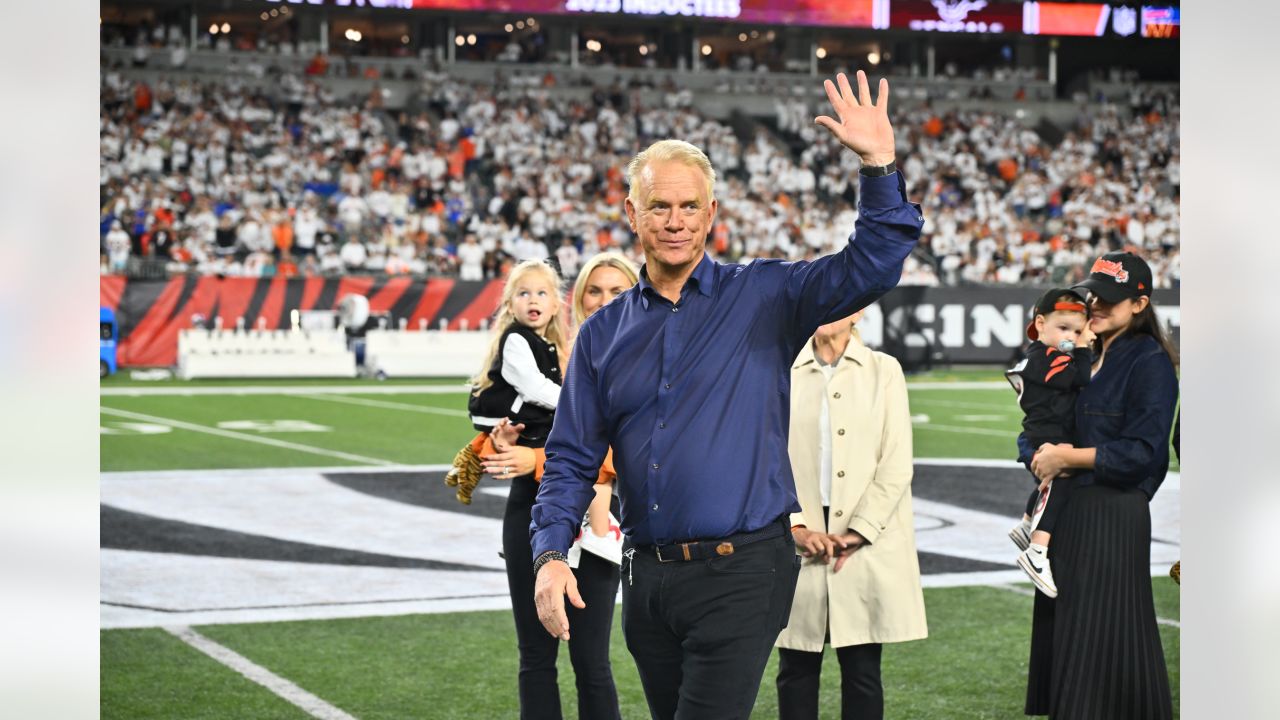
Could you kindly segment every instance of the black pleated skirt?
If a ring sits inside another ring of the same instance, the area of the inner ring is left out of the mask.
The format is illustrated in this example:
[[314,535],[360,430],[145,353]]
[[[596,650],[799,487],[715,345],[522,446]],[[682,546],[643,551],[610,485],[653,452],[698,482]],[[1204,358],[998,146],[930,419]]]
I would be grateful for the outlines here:
[[1148,499],[1141,491],[1091,485],[1076,489],[1059,517],[1051,542],[1049,555],[1059,594],[1055,601],[1037,592],[1035,600],[1029,677],[1025,712],[1029,715],[1048,715],[1056,720],[1165,720],[1173,716],[1167,671],[1153,603],[1150,572],[1151,523]]

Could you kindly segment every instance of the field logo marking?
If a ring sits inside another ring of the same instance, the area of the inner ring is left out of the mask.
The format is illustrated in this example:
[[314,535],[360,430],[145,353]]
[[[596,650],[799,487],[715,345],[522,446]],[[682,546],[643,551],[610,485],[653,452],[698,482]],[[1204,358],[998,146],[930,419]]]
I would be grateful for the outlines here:
[[114,422],[107,425],[100,426],[100,434],[119,435],[153,435],[171,433],[173,428],[167,425],[151,423],[129,422]]
[[263,433],[329,432],[333,432],[333,427],[316,424],[305,420],[282,419],[278,420],[236,420],[219,422],[217,426],[225,430],[248,431]]
[[256,683],[315,718],[322,720],[356,720],[356,718],[288,680],[255,663],[229,648],[214,641],[187,626],[166,626],[164,630],[218,662]]
[[267,437],[256,436],[219,428],[210,427],[173,419],[155,416],[103,406],[99,406],[101,413],[142,421],[167,425],[174,428],[181,429],[266,445],[318,455],[342,459],[362,464],[399,467],[399,463],[377,458],[321,448]]

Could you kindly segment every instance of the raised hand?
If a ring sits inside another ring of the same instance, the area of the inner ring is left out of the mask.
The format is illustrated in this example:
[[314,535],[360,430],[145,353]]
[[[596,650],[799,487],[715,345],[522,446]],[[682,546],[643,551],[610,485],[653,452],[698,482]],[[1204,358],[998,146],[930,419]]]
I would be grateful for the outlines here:
[[824,126],[844,145],[860,155],[865,165],[874,166],[886,165],[895,159],[895,148],[893,130],[887,115],[889,90],[888,80],[883,78],[879,82],[877,102],[873,103],[865,72],[859,70],[857,74],[858,90],[856,96],[845,73],[838,73],[836,84],[828,79],[823,82],[826,93],[839,120],[824,115],[816,117],[815,122]]

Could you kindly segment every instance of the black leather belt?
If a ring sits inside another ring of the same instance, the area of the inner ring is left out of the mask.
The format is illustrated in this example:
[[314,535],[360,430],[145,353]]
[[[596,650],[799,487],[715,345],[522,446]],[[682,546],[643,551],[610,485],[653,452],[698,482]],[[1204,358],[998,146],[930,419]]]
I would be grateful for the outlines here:
[[732,555],[736,549],[754,543],[779,537],[789,530],[788,515],[784,514],[775,521],[758,530],[735,534],[721,539],[699,540],[659,545],[638,546],[638,549],[647,554],[652,551],[660,562],[676,562],[698,560],[718,556]]

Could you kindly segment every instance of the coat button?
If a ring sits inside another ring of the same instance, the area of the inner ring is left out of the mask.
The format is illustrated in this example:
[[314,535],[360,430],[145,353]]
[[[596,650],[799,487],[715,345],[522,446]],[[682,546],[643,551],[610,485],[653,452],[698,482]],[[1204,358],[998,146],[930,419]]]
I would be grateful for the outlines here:
[[845,476],[845,472],[841,470],[837,472],[837,477],[841,477],[841,478]]
[[838,435],[842,436],[845,434],[845,430],[842,428],[837,431],[837,432]]
[[841,397],[841,393],[837,392],[833,394],[834,399],[840,399]]
[[833,514],[837,517],[842,517],[843,515],[843,511],[838,509]]

